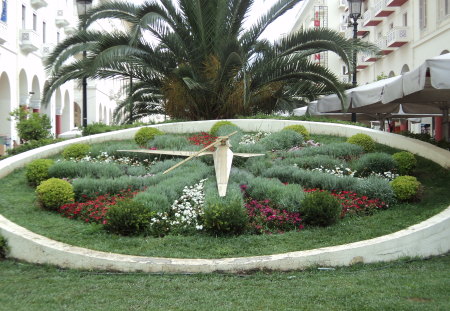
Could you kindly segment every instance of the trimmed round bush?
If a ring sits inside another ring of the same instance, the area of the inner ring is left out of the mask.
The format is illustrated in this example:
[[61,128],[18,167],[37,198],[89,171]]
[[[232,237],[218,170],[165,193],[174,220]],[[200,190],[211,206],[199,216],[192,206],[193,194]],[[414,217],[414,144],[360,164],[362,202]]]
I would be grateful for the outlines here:
[[146,127],[139,129],[136,133],[134,137],[135,142],[140,146],[146,146],[148,142],[152,140],[155,136],[164,134],[163,132],[156,128],[150,127]]
[[397,169],[400,175],[407,175],[411,174],[416,167],[417,165],[417,160],[414,155],[410,152],[406,151],[402,151],[393,154],[392,157],[396,163]]
[[[224,197],[219,197],[216,195],[206,196],[203,219],[203,226],[205,230],[215,235],[233,234],[237,235],[243,233],[247,227],[248,222],[248,218],[241,193],[233,192],[235,193],[229,193]],[[229,186],[228,192],[231,190]]]
[[138,234],[148,233],[151,219],[154,214],[143,204],[127,198],[126,200],[120,201],[109,209],[107,215],[106,223],[104,227],[108,232],[125,236],[140,235]]
[[310,139],[310,134],[308,130],[307,130],[305,126],[301,125],[291,125],[283,128],[282,130],[291,130],[296,132],[302,135],[305,141],[311,140]]
[[349,143],[361,146],[364,150],[366,152],[373,152],[375,149],[375,141],[368,135],[362,133],[358,133],[348,138],[347,141]]
[[229,121],[218,121],[212,126],[210,130],[210,134],[213,136],[218,136],[218,132],[219,128],[225,125],[229,125],[237,127],[235,124]]
[[316,191],[306,195],[306,196],[301,205],[301,215],[304,223],[311,226],[317,226],[324,227],[329,226],[335,224],[338,220],[342,209],[340,203],[336,198],[332,196],[330,192],[326,191]]
[[37,186],[43,181],[49,178],[49,168],[53,165],[54,161],[50,159],[38,159],[29,163],[26,167],[26,176],[28,183],[32,186]]
[[378,152],[380,153],[371,153],[362,155],[356,162],[354,168],[356,171],[356,175],[360,177],[367,177],[373,173],[382,174],[385,172],[392,172],[396,169],[396,164],[394,160],[390,154],[384,153]]
[[51,210],[57,210],[60,206],[74,201],[74,193],[72,185],[68,182],[64,180],[56,178],[51,178],[42,182],[36,189],[37,198],[39,205],[43,208]]
[[62,155],[66,160],[75,159],[80,159],[88,155],[90,148],[90,146],[86,144],[80,144],[82,143],[78,144],[73,144],[67,147],[63,150]]
[[398,200],[403,201],[411,201],[418,200],[420,192],[421,187],[421,183],[413,176],[399,176],[390,183],[393,190]]

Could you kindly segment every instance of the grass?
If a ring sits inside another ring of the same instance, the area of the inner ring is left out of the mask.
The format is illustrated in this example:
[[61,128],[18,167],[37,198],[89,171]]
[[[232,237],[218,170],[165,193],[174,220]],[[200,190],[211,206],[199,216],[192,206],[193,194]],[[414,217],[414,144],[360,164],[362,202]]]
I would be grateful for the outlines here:
[[[380,236],[397,231],[424,220],[446,208],[450,203],[448,191],[450,187],[450,172],[430,161],[419,157],[416,174],[425,186],[425,194],[421,204],[400,204],[369,217],[346,218],[333,227],[308,229],[300,232],[290,232],[280,235],[246,235],[234,237],[213,237],[206,234],[200,234],[193,236],[168,236],[164,238],[140,237],[126,237],[107,234],[100,225],[89,224],[64,218],[54,213],[43,211],[35,207],[35,196],[32,188],[26,185],[24,170],[18,170],[3,179],[0,189],[0,213],[11,220],[37,233],[59,241],[78,246],[103,251],[135,255],[186,258],[215,258],[264,255],[311,249],[348,243]],[[324,142],[342,141],[346,138],[336,138],[324,136],[314,136],[313,139]],[[385,152],[396,152],[397,150],[384,146],[377,146]]]
[[41,266],[8,260],[0,262],[0,310],[110,310],[240,310],[383,310],[409,311],[420,310],[450,310],[450,303],[448,296],[450,281],[448,275],[450,264],[450,254],[424,260],[406,259],[393,262],[365,265],[361,264],[329,270],[320,270],[316,268],[286,273],[264,271],[251,274],[234,275],[212,274],[181,275],[130,273],[118,273],[66,270],[48,266]]

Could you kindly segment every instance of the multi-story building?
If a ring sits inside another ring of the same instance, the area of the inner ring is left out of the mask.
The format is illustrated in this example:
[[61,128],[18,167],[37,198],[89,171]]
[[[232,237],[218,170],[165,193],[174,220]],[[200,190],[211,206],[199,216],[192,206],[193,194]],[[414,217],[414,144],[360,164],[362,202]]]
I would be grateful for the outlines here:
[[[79,84],[75,82],[68,82],[57,89],[48,105],[42,105],[41,100],[44,86],[48,79],[42,60],[52,51],[56,44],[75,31],[78,22],[78,18],[75,0],[0,0],[0,134],[2,142],[9,147],[20,140],[15,128],[15,122],[7,120],[10,112],[21,106],[30,108],[34,111],[47,114],[52,124],[52,132],[55,136],[73,129],[81,125],[82,103],[82,93],[79,88]],[[116,93],[119,87],[108,82],[88,81],[87,90],[88,113],[88,123],[97,122],[110,123],[115,106]]]
[[[358,20],[358,37],[373,43],[379,47],[382,55],[362,54],[357,55],[357,81],[359,85],[369,83],[384,77],[392,77],[409,71],[419,66],[427,59],[450,52],[450,0],[364,0],[362,4],[361,19]],[[297,15],[297,21],[292,30],[295,31],[301,28],[316,27],[328,27],[341,32],[347,38],[353,38],[353,26],[349,24],[347,0],[304,0],[305,4]],[[351,77],[345,65],[339,57],[329,51],[316,56],[314,60],[327,66],[345,82],[351,82]],[[403,130],[407,126],[406,122],[402,122]],[[435,121],[440,122],[440,118],[435,118]],[[428,123],[432,123],[429,118]]]

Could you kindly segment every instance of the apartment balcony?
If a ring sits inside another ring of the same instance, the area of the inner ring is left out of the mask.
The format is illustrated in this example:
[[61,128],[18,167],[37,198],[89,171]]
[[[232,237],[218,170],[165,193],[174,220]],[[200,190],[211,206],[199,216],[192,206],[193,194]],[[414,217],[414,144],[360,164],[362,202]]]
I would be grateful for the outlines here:
[[341,82],[346,83],[350,83],[352,82],[351,77],[352,76],[346,75],[341,75]]
[[19,44],[21,49],[24,53],[28,53],[33,52],[39,50],[39,49],[41,45],[41,41],[39,36],[34,30],[28,29],[22,29],[24,30],[20,30],[20,40]]
[[362,23],[364,27],[373,26],[375,26],[382,22],[382,18],[380,17],[376,17],[373,8],[369,8],[363,15],[363,23]]
[[[360,25],[358,25],[357,31],[357,35],[358,37],[362,37],[366,35],[369,31],[367,28],[363,27]],[[348,26],[346,30],[345,31],[345,38],[349,39],[352,38],[353,38],[353,26]]]
[[348,23],[341,23],[339,26],[339,32],[343,33],[347,33],[346,32],[348,28]]
[[388,0],[377,0],[379,1],[375,3],[373,10],[376,17],[386,17],[392,14],[395,10],[393,7],[389,7],[387,4]]
[[6,42],[8,37],[8,29],[7,24],[1,21],[0,22],[0,44],[2,44]]
[[46,7],[48,5],[47,0],[30,0],[30,3],[32,7],[36,10],[42,8],[42,7]]
[[376,55],[375,54],[370,52],[366,52],[366,53],[361,54],[361,60],[365,63],[372,63],[377,61],[380,57]]
[[363,69],[364,69],[370,65],[370,63],[365,60],[364,54],[360,53],[358,53],[357,56],[357,64],[356,68],[360,70]]
[[66,26],[65,28],[64,26],[64,31],[66,35],[70,35],[74,34],[77,30],[77,28],[72,26]]
[[339,0],[339,8],[346,8],[348,5],[347,0]]
[[410,42],[410,32],[408,27],[396,27],[392,29],[391,29],[386,36],[386,41],[387,47],[391,48],[395,48],[400,47],[409,42]]
[[70,23],[66,16],[65,15],[65,11],[63,10],[57,10],[57,15],[55,19],[55,23],[58,28],[65,27],[69,25]]
[[53,51],[55,47],[55,44],[51,43],[47,43],[43,45],[41,52],[42,52],[42,56],[45,57],[49,56]]
[[381,55],[387,55],[394,51],[394,48],[390,47],[387,45],[387,41],[386,37],[383,37],[379,39],[374,43],[379,47]]
[[388,0],[387,3],[388,6],[391,7],[399,7],[401,6],[409,0]]

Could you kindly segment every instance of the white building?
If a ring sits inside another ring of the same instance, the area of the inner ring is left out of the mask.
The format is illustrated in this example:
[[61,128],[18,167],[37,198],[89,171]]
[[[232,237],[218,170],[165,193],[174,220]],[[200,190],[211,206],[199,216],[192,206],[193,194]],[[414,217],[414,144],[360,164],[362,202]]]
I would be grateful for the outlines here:
[[[15,122],[7,120],[9,113],[20,106],[25,106],[48,115],[52,124],[52,133],[56,136],[61,133],[71,130],[81,124],[82,93],[77,82],[68,82],[56,90],[49,105],[45,107],[41,104],[41,98],[44,86],[48,77],[43,66],[43,58],[50,53],[56,44],[75,31],[78,21],[75,0],[0,0],[0,136],[6,137],[7,146],[19,141],[15,127]],[[88,81],[88,94],[87,98],[88,108],[88,123],[99,122],[109,124],[112,120],[112,114],[116,104],[114,99],[120,88],[110,82]]]
[[[384,55],[378,56],[367,54],[357,55],[357,81],[359,85],[369,83],[384,77],[390,77],[402,74],[421,65],[425,60],[450,51],[450,0],[364,0],[362,6],[362,15],[358,22],[358,37],[376,44]],[[301,28],[318,27],[328,27],[341,32],[347,38],[353,38],[353,26],[348,24],[348,5],[346,0],[304,0],[304,5],[297,15],[297,21],[292,30],[295,31]],[[328,67],[345,82],[352,82],[351,78],[346,67],[340,58],[331,52],[326,52],[316,56],[315,60]],[[406,130],[408,125],[405,121],[397,124],[402,130]],[[414,127],[410,122],[409,129],[417,131]],[[441,122],[441,118],[435,118],[434,122]],[[432,123],[431,117],[425,123]]]

